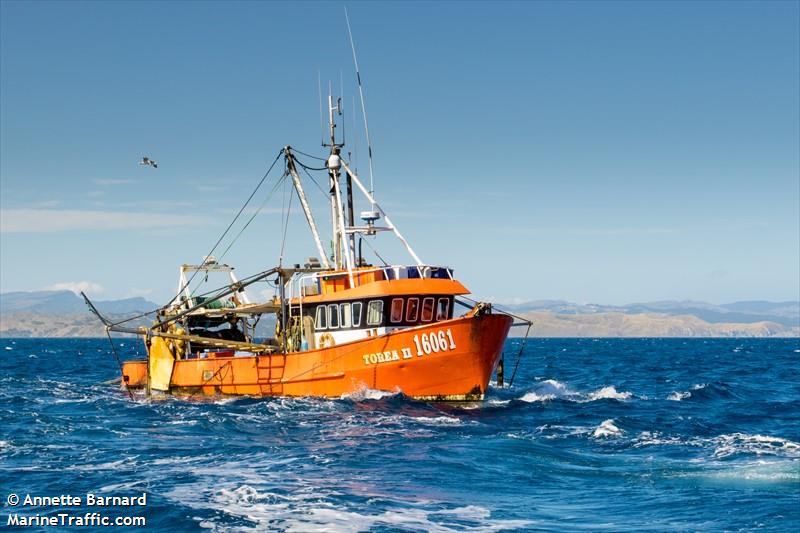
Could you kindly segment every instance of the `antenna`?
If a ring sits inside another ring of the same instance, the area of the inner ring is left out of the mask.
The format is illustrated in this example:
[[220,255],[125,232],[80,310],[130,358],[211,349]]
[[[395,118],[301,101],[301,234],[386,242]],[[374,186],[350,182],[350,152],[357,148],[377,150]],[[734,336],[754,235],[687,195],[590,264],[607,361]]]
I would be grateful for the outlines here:
[[318,68],[318,86],[319,108],[320,119],[321,133],[321,142],[322,146],[325,146],[324,137],[325,131],[323,115],[322,99],[321,90],[321,73]]
[[346,6],[344,7],[348,31],[354,62],[356,72],[362,111],[362,115],[364,119],[364,123],[366,138],[368,149],[369,172],[370,184],[370,194],[374,194],[373,172],[372,147],[368,127],[368,123],[362,84],[357,59],[349,18]]
[[[343,115],[343,105],[344,93],[343,76],[343,72],[340,68],[340,96],[338,100],[339,104],[339,115]],[[345,129],[346,120],[342,119],[342,139],[341,143],[343,147],[346,143],[346,127]]]

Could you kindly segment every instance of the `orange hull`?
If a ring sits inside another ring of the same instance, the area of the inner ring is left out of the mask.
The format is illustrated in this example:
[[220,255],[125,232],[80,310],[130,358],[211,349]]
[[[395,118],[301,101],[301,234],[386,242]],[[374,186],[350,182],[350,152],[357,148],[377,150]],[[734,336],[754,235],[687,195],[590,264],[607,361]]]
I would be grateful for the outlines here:
[[[170,383],[170,392],[177,394],[202,395],[303,396],[336,397],[366,388],[389,391],[401,391],[408,396],[426,400],[482,400],[512,322],[511,316],[497,314],[488,315],[463,317],[393,332],[327,348],[284,354],[182,359],[175,362]],[[129,361],[123,365],[123,379],[131,388],[144,387],[147,382],[147,366],[145,361]]]

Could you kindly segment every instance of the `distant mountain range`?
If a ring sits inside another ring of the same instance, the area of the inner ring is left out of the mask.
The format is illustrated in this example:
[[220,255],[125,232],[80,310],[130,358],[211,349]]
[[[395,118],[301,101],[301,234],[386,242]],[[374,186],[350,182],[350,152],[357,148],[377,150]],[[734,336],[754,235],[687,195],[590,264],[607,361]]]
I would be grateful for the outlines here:
[[[800,337],[800,302],[747,301],[718,305],[695,301],[664,301],[623,305],[581,304],[555,300],[539,300],[516,305],[496,306],[531,319],[534,323],[532,335],[540,337],[766,337],[774,336]],[[82,298],[69,291],[36,291],[32,292],[12,292],[0,294],[0,337],[95,337],[104,335],[104,330],[97,319],[90,314]],[[123,318],[154,309],[159,305],[139,297],[126,299],[94,302],[100,311],[112,318]],[[524,329],[516,328],[511,334],[524,335]],[[141,319],[131,325],[146,325],[148,320]]]
[[514,312],[544,312],[562,315],[592,315],[606,313],[619,313],[628,315],[649,314],[660,314],[672,316],[691,315],[709,323],[737,323],[750,324],[767,321],[790,327],[800,327],[800,301],[771,302],[767,301],[741,301],[728,304],[716,305],[698,301],[663,301],[644,303],[635,303],[619,306],[596,304],[575,304],[567,301],[551,300],[539,300],[516,305],[503,306]]
[[[87,311],[87,306],[81,297],[68,290],[52,291],[12,292],[0,294],[0,314],[4,315],[22,312],[55,315],[82,313]],[[102,312],[111,314],[122,313],[139,313],[156,309],[159,305],[140,297],[135,297],[121,300],[93,301],[94,305]]]

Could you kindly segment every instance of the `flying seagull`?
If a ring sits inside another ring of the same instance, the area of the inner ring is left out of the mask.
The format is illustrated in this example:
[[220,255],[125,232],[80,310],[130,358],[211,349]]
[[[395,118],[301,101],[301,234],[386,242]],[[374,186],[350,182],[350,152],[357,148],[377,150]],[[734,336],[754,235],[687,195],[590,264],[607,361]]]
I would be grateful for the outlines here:
[[152,160],[147,157],[143,157],[141,161],[139,163],[140,165],[151,166],[154,168],[158,168],[158,167],[157,163],[153,160]]

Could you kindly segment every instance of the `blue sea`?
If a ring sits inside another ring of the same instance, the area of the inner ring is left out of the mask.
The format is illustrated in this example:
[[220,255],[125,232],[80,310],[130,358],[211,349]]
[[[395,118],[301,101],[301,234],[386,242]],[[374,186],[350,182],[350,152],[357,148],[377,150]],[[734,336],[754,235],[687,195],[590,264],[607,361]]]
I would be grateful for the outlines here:
[[[214,531],[478,531],[800,531],[800,342],[796,339],[531,339],[526,344],[513,387],[492,387],[484,403],[444,404],[417,402],[396,394],[367,390],[342,399],[132,399],[115,385],[103,384],[118,373],[107,339],[0,339],[0,530],[8,527],[9,517],[71,515],[144,516],[148,525],[127,530]],[[81,506],[8,505],[9,496],[83,496]],[[146,505],[87,506],[85,497],[147,495]],[[142,355],[142,346],[133,338],[116,340],[123,359]],[[521,340],[513,338],[506,343],[508,381]],[[72,531],[77,528],[41,526],[9,529]]]

